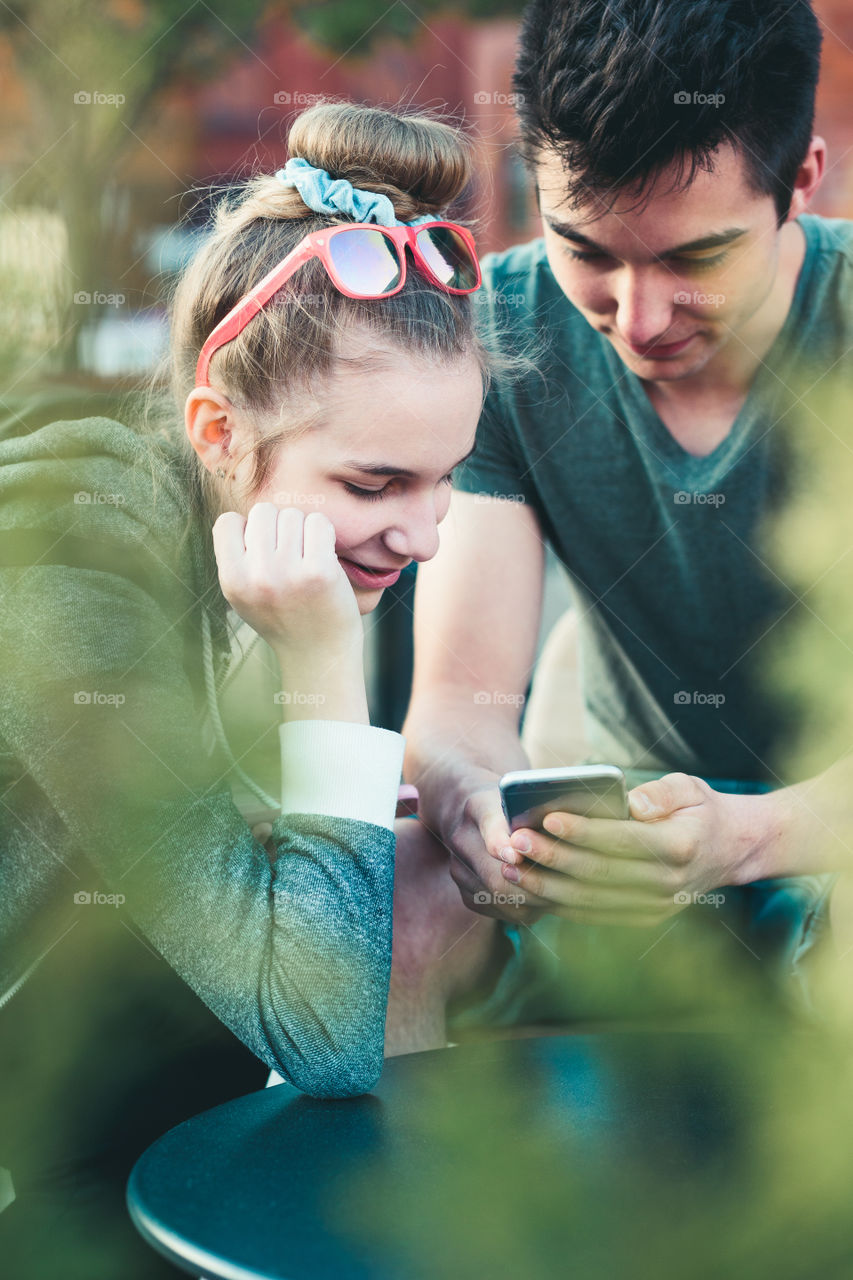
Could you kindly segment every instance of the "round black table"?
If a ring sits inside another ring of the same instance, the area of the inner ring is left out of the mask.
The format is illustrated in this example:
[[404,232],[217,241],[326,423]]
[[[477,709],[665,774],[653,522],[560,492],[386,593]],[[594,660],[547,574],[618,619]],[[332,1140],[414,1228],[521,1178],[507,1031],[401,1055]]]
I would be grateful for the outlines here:
[[780,1280],[853,1276],[853,1110],[849,1051],[810,1032],[754,1029],[742,1032],[620,1032],[483,1042],[390,1060],[374,1094],[349,1100],[313,1100],[282,1084],[232,1101],[187,1121],[158,1140],[137,1162],[127,1187],[132,1220],[147,1241],[187,1272],[230,1280],[414,1280],[444,1277],[583,1278],[741,1277]]

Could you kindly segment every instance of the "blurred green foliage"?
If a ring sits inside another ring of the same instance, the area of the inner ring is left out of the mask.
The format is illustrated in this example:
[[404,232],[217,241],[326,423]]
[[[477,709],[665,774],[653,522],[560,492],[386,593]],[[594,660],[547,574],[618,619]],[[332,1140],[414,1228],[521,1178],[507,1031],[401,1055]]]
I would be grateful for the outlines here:
[[[513,1044],[494,1044],[481,1056],[479,1072],[439,1070],[432,1056],[411,1064],[406,1083],[410,1104],[405,1129],[389,1128],[380,1151],[369,1159],[356,1189],[342,1182],[333,1217],[358,1240],[390,1245],[406,1262],[406,1276],[473,1280],[483,1276],[551,1280],[557,1277],[705,1280],[734,1275],[752,1280],[804,1280],[812,1275],[844,1280],[853,1270],[848,1204],[853,1164],[848,1137],[853,1114],[849,1059],[835,1043],[793,1033],[766,1035],[745,1025],[733,1035],[627,1038],[620,1048],[619,1031],[585,1049],[582,1042],[569,1048],[567,1065],[542,1041],[522,1077]],[[376,1208],[368,1220],[357,1212],[366,1199]]]
[[[757,1280],[805,1280],[812,1275],[846,1280],[853,1272],[849,1203],[853,1171],[849,1126],[853,1119],[849,1020],[823,1026],[810,1017],[791,1018],[796,992],[755,936],[739,934],[736,915],[693,910],[662,930],[596,929],[567,924],[559,930],[560,991],[551,993],[549,1022],[599,1034],[588,1042],[541,1039],[526,1052],[513,1040],[478,1044],[475,1071],[470,1057],[410,1060],[399,1079],[406,1101],[405,1122],[381,1129],[355,1184],[343,1173],[331,1198],[331,1223],[363,1249],[380,1248],[403,1260],[400,1275],[478,1280],[481,1276],[551,1280],[557,1277],[706,1280],[732,1275]],[[385,1079],[386,1091],[395,1087],[393,1063]]]
[[787,702],[798,729],[781,748],[776,766],[789,777],[810,778],[853,750],[853,594],[850,589],[853,562],[853,376],[844,362],[831,371],[814,370],[803,378],[803,390],[786,421],[788,498],[766,528],[764,553],[775,571],[794,588],[800,600],[775,636],[773,661],[766,674],[769,689]]

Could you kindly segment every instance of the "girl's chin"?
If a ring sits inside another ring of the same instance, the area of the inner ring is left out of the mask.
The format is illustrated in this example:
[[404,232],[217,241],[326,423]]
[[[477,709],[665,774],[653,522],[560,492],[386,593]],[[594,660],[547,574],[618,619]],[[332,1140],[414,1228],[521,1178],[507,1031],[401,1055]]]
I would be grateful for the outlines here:
[[360,614],[364,616],[374,611],[380,602],[384,588],[376,588],[372,589],[353,586]]

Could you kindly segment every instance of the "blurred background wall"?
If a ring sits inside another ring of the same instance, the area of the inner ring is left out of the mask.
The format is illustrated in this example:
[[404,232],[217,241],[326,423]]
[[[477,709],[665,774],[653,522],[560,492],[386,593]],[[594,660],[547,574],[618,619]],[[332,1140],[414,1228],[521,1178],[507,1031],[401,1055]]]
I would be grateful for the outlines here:
[[[515,131],[510,83],[520,2],[470,0],[449,12],[432,3],[387,5],[379,0],[333,0],[317,5],[221,0],[187,5],[181,0],[68,0],[60,12],[54,0],[24,0],[0,9],[0,254],[4,283],[0,305],[0,362],[7,389],[33,375],[113,380],[142,374],[166,342],[162,287],[192,251],[206,214],[208,190],[286,162],[286,131],[295,114],[319,96],[341,96],[375,104],[438,108],[469,130],[476,142],[477,169],[466,213],[479,220],[478,242],[484,252],[538,234],[530,187],[513,147]],[[834,216],[853,216],[853,123],[848,86],[853,65],[853,6],[849,0],[816,0],[824,31],[824,65],[817,124],[830,143],[830,168],[815,211]]]

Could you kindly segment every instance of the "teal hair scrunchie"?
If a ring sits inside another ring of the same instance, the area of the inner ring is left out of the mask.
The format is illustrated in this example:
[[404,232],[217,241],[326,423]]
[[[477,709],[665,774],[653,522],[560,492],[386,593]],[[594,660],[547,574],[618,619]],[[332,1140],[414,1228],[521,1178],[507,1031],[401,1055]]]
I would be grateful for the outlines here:
[[361,223],[375,223],[382,226],[415,225],[436,220],[436,215],[430,214],[417,217],[406,223],[397,218],[391,201],[386,195],[356,188],[346,179],[333,179],[325,170],[313,166],[301,157],[291,157],[283,169],[276,171],[275,176],[286,186],[296,188],[306,205],[317,213],[331,215],[342,213]]

